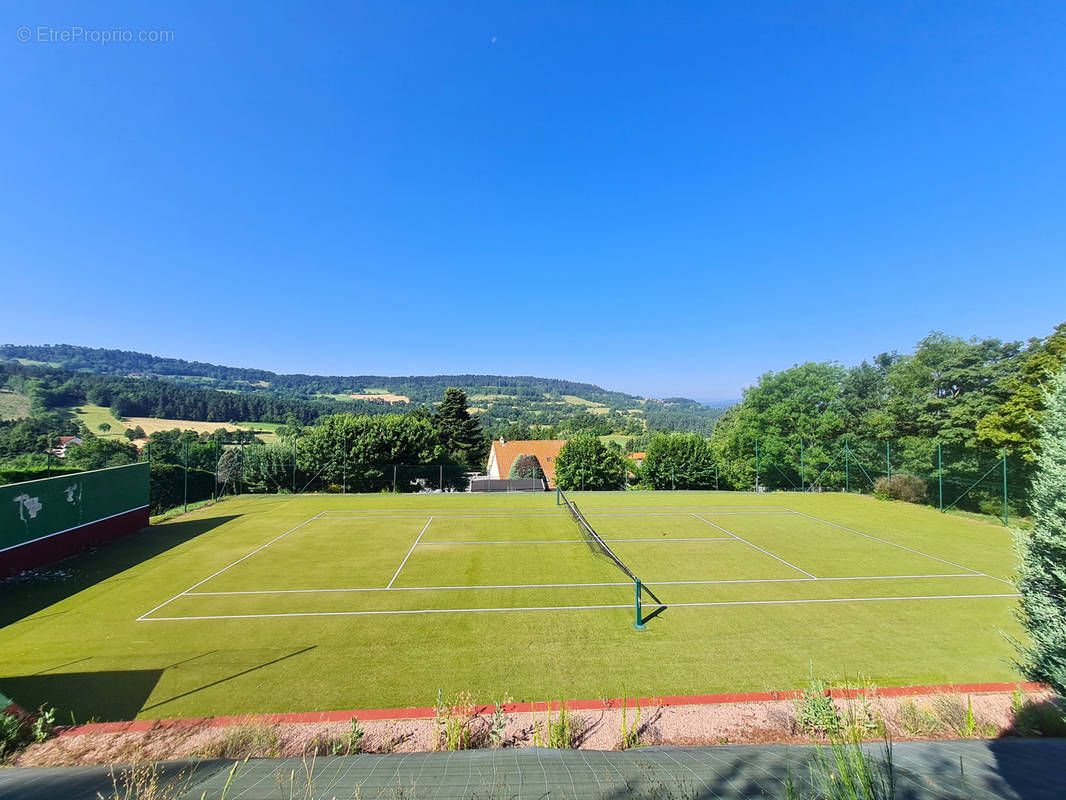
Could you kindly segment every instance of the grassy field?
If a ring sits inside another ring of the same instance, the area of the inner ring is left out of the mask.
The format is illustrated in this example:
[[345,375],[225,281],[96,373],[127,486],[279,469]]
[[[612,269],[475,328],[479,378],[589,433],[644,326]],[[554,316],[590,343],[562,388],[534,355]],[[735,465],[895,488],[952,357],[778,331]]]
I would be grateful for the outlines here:
[[914,506],[851,495],[632,492],[573,494],[594,528],[667,605],[639,632],[633,629],[633,585],[615,565],[591,551],[553,495],[243,496],[180,517],[73,560],[37,579],[0,582],[0,690],[30,708],[46,702],[59,708],[59,719],[109,719],[431,705],[438,692],[471,691],[479,699],[539,700],[785,689],[802,685],[810,669],[887,685],[1015,680],[1005,633],[1015,635],[1010,537],[1003,528]]
[[[95,434],[101,436],[123,438],[125,429],[140,427],[149,435],[155,432],[175,429],[196,431],[200,433],[210,433],[221,428],[225,428],[232,431],[239,428],[254,431],[263,441],[268,442],[275,437],[275,432],[279,424],[265,423],[221,423],[176,419],[141,417],[128,417],[121,421],[115,419],[107,408],[90,403],[68,409]],[[106,434],[99,431],[98,425],[105,422],[112,427]]]
[[0,389],[0,420],[16,420],[30,415],[31,407],[30,399],[25,395],[5,389]]

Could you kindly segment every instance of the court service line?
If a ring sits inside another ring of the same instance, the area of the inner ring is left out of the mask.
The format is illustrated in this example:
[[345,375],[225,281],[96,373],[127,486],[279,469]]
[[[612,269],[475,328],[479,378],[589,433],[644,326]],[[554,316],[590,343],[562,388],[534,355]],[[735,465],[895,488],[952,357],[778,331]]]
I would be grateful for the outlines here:
[[908,551],[945,564],[967,570],[991,579],[1011,585],[1011,582],[988,574],[955,562],[950,561],[886,539],[852,529],[845,526],[798,511],[793,511],[797,515],[835,527],[857,535],[877,541]]
[[187,594],[193,590],[247,559],[316,519],[320,513],[304,521],[231,563],[204,579],[194,584],[182,592],[174,596],[142,615],[138,620],[139,621],[182,596]]
[[[185,596],[226,596],[292,594],[389,592],[410,591],[451,591],[519,589],[631,587],[632,582],[596,582],[592,583],[570,583],[503,585],[473,585],[379,588],[375,587],[355,588],[290,589],[187,592]],[[654,581],[653,586],[676,585],[716,585],[829,582],[970,578],[987,577],[969,572],[958,574],[904,575],[886,576],[864,576],[813,578],[743,579],[661,581]]]
[[[388,610],[321,612],[300,612],[194,616],[141,618],[136,621],[197,621],[229,619],[359,616],[484,613],[501,612],[538,612],[572,610],[632,609],[632,603],[627,604],[484,608]],[[792,605],[826,603],[858,603],[863,602],[1013,598],[1021,596],[1015,593],[998,594],[909,596],[811,599],[789,600],[729,601],[658,604],[668,607],[708,607],[731,606]],[[656,607],[657,604],[646,603],[645,608]]]
[[762,548],[716,524],[705,519],[697,514],[693,514],[693,516],[709,525],[718,529],[757,550],[802,573],[813,579],[818,579],[818,577],[809,572]]
[[[746,504],[742,505],[660,506],[615,506],[591,507],[591,514],[600,511],[671,511],[675,510],[686,511],[697,510],[711,512],[716,509],[751,509],[758,510],[775,509],[780,512],[793,513],[792,509],[780,505],[762,504]],[[401,509],[378,508],[379,509],[342,509],[322,510],[319,514],[379,514],[392,513],[401,515],[422,516],[437,512],[478,512],[478,508],[447,508]],[[507,516],[512,511],[535,511],[545,513],[552,510],[557,510],[561,513],[566,513],[562,506],[540,507],[517,507],[510,509],[503,508],[490,510],[501,512],[500,515]]]
[[[576,540],[518,540],[464,540],[428,541],[421,544],[425,547],[436,545],[479,545],[484,544],[499,545],[522,544],[559,544],[564,543],[573,544],[578,543],[587,545],[587,540],[582,539]],[[675,538],[654,537],[628,538],[601,537],[606,541],[617,542],[691,542],[714,541],[735,541],[737,537],[709,537]]]
[[396,571],[396,572],[385,589],[391,589],[393,584],[399,575],[403,567],[417,546],[422,537],[432,522],[434,517],[430,516],[428,520]]
[[[506,518],[546,518],[569,519],[568,513],[563,512],[545,512],[547,513],[497,514],[444,514],[436,515],[438,520],[455,519],[477,519],[486,518],[491,519]],[[427,514],[410,514],[408,515],[391,515],[325,516],[320,518],[325,521],[358,520],[416,520],[424,518]],[[644,517],[676,517],[691,516],[690,512],[677,511],[660,513],[601,513],[591,512],[584,515],[587,517],[633,518]],[[790,515],[794,513],[790,511],[701,511],[708,516],[723,516]]]

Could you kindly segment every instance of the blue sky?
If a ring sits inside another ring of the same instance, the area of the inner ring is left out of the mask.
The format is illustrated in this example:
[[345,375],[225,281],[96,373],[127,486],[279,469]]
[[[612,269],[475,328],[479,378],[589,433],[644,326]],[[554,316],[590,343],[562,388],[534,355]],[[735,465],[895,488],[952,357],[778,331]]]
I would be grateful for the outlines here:
[[[1066,317],[1066,49],[1066,7],[1061,3],[440,3],[376,3],[6,3],[0,11],[0,342],[71,342],[282,371],[405,374],[483,372],[572,378],[649,396],[735,397],[761,373],[807,360],[855,362],[884,350],[907,350],[930,330],[1014,339],[1046,334]],[[106,31],[137,37],[141,31],[172,31],[164,43],[85,41]]]

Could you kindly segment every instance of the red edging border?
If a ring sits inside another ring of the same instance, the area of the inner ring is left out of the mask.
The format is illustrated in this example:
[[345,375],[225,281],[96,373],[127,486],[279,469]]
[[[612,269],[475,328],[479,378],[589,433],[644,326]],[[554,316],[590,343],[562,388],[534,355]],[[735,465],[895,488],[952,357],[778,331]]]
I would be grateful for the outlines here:
[[[57,736],[73,736],[97,733],[132,733],[161,728],[223,727],[249,723],[270,724],[348,722],[354,717],[367,721],[435,718],[436,710],[430,707],[412,707],[406,708],[264,714],[199,718],[174,718],[97,723],[56,728]],[[620,709],[624,706],[684,706],[793,700],[801,695],[801,691],[772,691],[764,692],[733,693],[566,701],[566,709],[574,711],[608,709]],[[1017,690],[1032,692],[1048,690],[1044,684],[1029,682],[952,684],[877,688],[868,692],[861,689],[831,689],[830,695],[837,698],[852,698],[862,695],[881,697],[895,697],[946,694],[976,694],[999,693]],[[504,713],[542,712],[561,709],[562,702],[523,702],[502,705]],[[495,710],[493,706],[475,706],[474,712],[478,715],[490,714]]]

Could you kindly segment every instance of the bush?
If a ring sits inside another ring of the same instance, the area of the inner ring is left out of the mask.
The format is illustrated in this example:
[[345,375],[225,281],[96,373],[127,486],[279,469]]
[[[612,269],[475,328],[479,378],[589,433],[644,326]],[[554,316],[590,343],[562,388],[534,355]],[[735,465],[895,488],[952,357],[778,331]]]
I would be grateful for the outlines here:
[[543,479],[544,475],[539,461],[535,455],[527,454],[521,454],[514,461],[509,472],[508,479]]
[[912,503],[924,503],[927,497],[928,489],[926,481],[918,476],[906,474],[896,474],[889,479],[885,477],[881,477],[875,480],[874,487],[874,495],[882,499],[894,499]]

